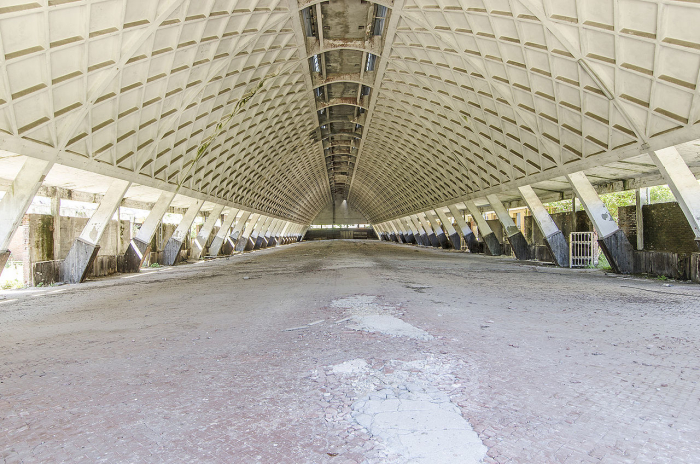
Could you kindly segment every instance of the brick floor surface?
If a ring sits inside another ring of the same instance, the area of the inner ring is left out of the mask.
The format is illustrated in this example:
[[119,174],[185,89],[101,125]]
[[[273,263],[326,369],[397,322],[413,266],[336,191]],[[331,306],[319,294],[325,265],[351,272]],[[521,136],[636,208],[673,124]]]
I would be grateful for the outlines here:
[[[352,359],[364,359],[375,376],[429,379],[455,403],[488,448],[485,463],[700,463],[700,286],[678,283],[666,288],[660,281],[609,276],[597,271],[570,271],[497,258],[374,242],[336,241],[297,244],[199,264],[57,288],[2,293],[0,304],[0,456],[7,462],[134,462],[322,463],[402,462],[380,439],[369,435],[351,416],[360,381],[335,374],[331,367]],[[346,320],[348,312],[333,301],[356,295],[372,296],[389,311],[435,338],[424,340],[354,330]],[[432,377],[408,366],[416,360],[435,367]]]

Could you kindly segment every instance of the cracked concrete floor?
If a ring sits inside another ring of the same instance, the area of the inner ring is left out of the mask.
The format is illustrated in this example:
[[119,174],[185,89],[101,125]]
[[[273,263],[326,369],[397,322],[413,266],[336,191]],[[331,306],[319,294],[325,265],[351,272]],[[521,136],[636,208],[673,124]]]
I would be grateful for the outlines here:
[[[2,293],[0,303],[0,456],[7,462],[178,462],[273,463],[430,462],[421,453],[435,445],[431,432],[448,429],[459,435],[451,442],[473,441],[474,456],[436,457],[432,462],[474,462],[484,445],[486,463],[700,463],[700,358],[700,286],[677,283],[665,288],[659,281],[605,276],[601,272],[560,270],[495,258],[375,242],[337,241],[305,243],[135,276],[111,278],[76,286]],[[448,411],[449,419],[399,419],[390,414],[368,422],[366,415],[395,411],[412,401],[424,402],[410,410]],[[429,431],[404,444],[405,429]],[[394,319],[401,321],[401,333],[392,335]],[[380,315],[382,324],[374,331],[372,324]]]

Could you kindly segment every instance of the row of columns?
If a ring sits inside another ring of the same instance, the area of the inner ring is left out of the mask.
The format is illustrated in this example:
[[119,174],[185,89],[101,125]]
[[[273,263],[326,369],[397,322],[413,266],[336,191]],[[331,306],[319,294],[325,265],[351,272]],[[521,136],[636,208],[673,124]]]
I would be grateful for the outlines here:
[[[209,249],[209,255],[217,257],[227,242],[232,250],[247,251],[287,244],[302,240],[307,228],[299,224],[217,204],[208,216],[195,239],[191,258],[200,259],[217,220],[221,220],[221,225]],[[100,240],[109,223],[122,202],[132,183],[115,178],[98,206],[79,236],[74,242],[62,266],[63,280],[68,283],[76,283],[84,281],[92,266],[98,253]],[[8,190],[0,201],[0,273],[10,255],[9,247],[12,237],[19,226],[33,199],[52,166],[49,162],[28,158]],[[131,240],[125,255],[127,272],[138,272],[150,251],[150,244],[162,220],[176,195],[171,192],[162,192],[135,236]],[[188,233],[205,201],[193,199],[182,219],[164,247],[164,262],[167,266],[176,264]]]
[[[582,171],[565,176],[591,221],[598,236],[599,244],[613,270],[618,273],[628,274],[634,271],[634,251],[626,236],[619,227],[589,180]],[[442,209],[435,209],[378,224],[375,227],[381,240],[437,247],[462,249],[459,234]],[[700,249],[700,185],[675,147],[650,153],[651,158],[658,167],[673,193],[695,234],[696,242]],[[566,238],[555,223],[531,186],[524,186],[517,189],[530,210],[557,265],[564,267],[569,265],[569,247]],[[529,245],[498,196],[492,194],[486,196],[486,200],[503,226],[504,233],[517,259],[526,260],[531,258]],[[474,201],[465,201],[464,205],[475,221],[486,248],[491,255],[501,255],[502,246]],[[478,241],[456,205],[449,205],[448,209],[453,217],[468,250],[475,253],[478,249]]]

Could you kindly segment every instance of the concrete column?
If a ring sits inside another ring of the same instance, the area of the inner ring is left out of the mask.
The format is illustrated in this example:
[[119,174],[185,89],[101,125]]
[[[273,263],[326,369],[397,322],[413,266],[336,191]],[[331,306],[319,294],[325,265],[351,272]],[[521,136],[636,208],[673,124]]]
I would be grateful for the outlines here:
[[417,243],[414,231],[413,230],[410,226],[407,220],[407,218],[403,217],[405,218],[400,218],[398,221],[402,226],[405,232],[408,243],[412,244],[416,244]]
[[24,216],[43,181],[53,165],[52,162],[32,158],[28,158],[25,162],[12,184],[0,201],[0,274],[3,270],[10,254],[9,247],[12,237],[21,223]]
[[427,235],[430,244],[434,247],[440,247],[440,243],[437,237],[437,231],[434,230],[432,226],[426,218],[425,213],[420,213],[416,215]]
[[180,256],[180,252],[195,219],[204,202],[201,200],[193,200],[183,216],[181,221],[171,237],[168,240],[164,248],[164,264],[168,266],[175,265],[178,261]]
[[471,253],[478,253],[478,241],[470,227],[466,222],[462,214],[456,206],[457,205],[451,205],[447,207],[453,216],[456,222],[457,226],[461,229],[463,237],[466,243],[467,247]]
[[536,222],[545,239],[546,244],[554,258],[556,264],[561,267],[569,267],[569,249],[567,240],[549,214],[531,186],[525,186],[519,188],[520,193],[531,211]]
[[79,236],[74,242],[61,268],[63,282],[71,283],[79,283],[84,281],[94,262],[100,248],[99,242],[106,228],[114,215],[131,183],[126,181],[114,180],[108,189],[98,207],[91,217]]
[[[53,259],[56,260],[60,259],[61,253],[60,245],[61,243],[60,235],[61,229],[61,218],[60,214],[61,204],[61,200],[57,191],[51,199],[51,211],[53,226]],[[119,242],[117,240],[117,245]]]
[[248,211],[243,211],[242,215],[238,218],[234,225],[228,238],[234,250],[238,241],[239,237],[252,213]]
[[125,254],[125,270],[128,272],[139,272],[141,265],[150,251],[151,241],[163,217],[175,196],[175,193],[167,192],[162,192],[157,201],[136,235],[131,241],[128,249]]
[[264,225],[269,219],[267,216],[261,216],[251,232],[250,239],[246,247],[245,251],[249,251],[258,249],[259,247],[258,243],[259,243],[258,239],[260,232]]
[[275,247],[277,243],[276,238],[276,234],[279,230],[284,222],[280,219],[274,219],[268,231],[265,236],[267,243],[267,247]]
[[223,205],[215,205],[203,225],[196,237],[195,236],[194,246],[192,250],[192,258],[196,260],[200,258],[202,255],[207,242],[216,223],[219,219],[224,207]]
[[380,235],[380,238],[385,241],[389,241],[391,240],[385,223],[382,223],[377,225],[378,230]]
[[502,251],[500,243],[484,218],[479,209],[473,201],[466,201],[465,204],[466,208],[474,219],[480,232],[481,236],[487,247],[491,255],[496,256],[501,255]]
[[404,243],[409,244],[413,243],[414,239],[413,238],[413,234],[410,229],[407,228],[404,221],[400,218],[394,220],[404,240]]
[[[248,243],[250,239],[251,234],[258,221],[261,217],[261,214],[253,213],[250,217],[242,233],[239,237],[236,244],[235,250],[240,252],[247,251],[246,248],[248,248]],[[249,248],[252,249],[252,246]]]
[[225,243],[229,231],[232,225],[235,220],[237,215],[240,210],[237,208],[233,208],[227,213],[226,217],[222,223],[220,228],[212,242],[208,254],[211,256],[218,256],[224,243]]
[[422,223],[419,219],[417,215],[412,215],[407,218],[411,221],[418,232],[418,236],[420,240],[420,244],[423,246],[432,246],[432,245],[428,237],[428,232],[423,228]]
[[444,212],[438,207],[435,211],[442,224],[443,228],[447,235],[450,243],[453,248],[457,250],[461,250],[461,240],[459,235],[455,229],[452,223]]
[[700,250],[700,185],[675,147],[666,148],[649,154],[663,175],[690,225],[695,235],[696,244]]
[[389,224],[391,228],[394,232],[394,236],[396,237],[396,242],[400,244],[405,243],[405,240],[401,230],[396,222],[397,221],[389,221]]
[[271,218],[271,220],[266,228],[261,231],[260,237],[262,237],[262,241],[261,248],[268,248],[271,237],[272,230],[277,226],[278,219]]
[[291,227],[291,223],[286,221],[285,222],[278,234],[277,241],[282,245],[286,245],[287,243],[287,230]]
[[508,240],[512,247],[514,254],[518,260],[526,260],[530,259],[529,245],[523,235],[515,224],[508,211],[500,200],[497,195],[488,195],[487,199],[498,217],[504,228]]
[[626,274],[632,273],[634,265],[633,249],[626,236],[619,228],[612,216],[583,172],[566,175],[578,198],[581,202],[597,233],[600,246],[614,272]]
[[642,251],[644,248],[644,232],[643,209],[644,206],[649,204],[650,193],[649,188],[636,189],[636,227],[637,231],[636,235],[637,241],[637,250]]
[[415,241],[416,244],[420,246],[424,246],[423,238],[422,236],[421,229],[416,225],[416,221],[410,216],[405,217],[405,221],[409,228],[412,230]]
[[449,249],[451,245],[446,236],[445,232],[442,227],[439,223],[434,211],[435,210],[429,210],[424,213],[431,226],[432,227],[439,244],[443,249]]
[[262,245],[266,246],[264,235],[269,228],[274,218],[270,217],[266,217],[265,221],[261,223],[259,227],[254,231],[254,234],[258,234],[256,236],[254,248],[256,250],[264,247]]
[[300,242],[304,240],[306,234],[310,226],[311,225],[306,225],[308,226],[301,226],[302,228],[302,232],[301,230],[300,236],[298,241]]

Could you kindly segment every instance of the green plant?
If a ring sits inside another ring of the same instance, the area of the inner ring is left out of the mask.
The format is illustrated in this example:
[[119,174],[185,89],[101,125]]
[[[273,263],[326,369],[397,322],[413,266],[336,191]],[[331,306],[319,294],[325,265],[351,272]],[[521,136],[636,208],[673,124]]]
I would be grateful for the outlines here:
[[149,266],[152,268],[159,268],[162,266],[158,263],[153,263]]
[[9,280],[4,282],[3,281],[2,286],[1,286],[3,290],[17,289],[21,289],[24,288],[24,284],[18,280]]
[[661,275],[656,277],[658,278],[657,279],[661,281],[667,281],[669,277]]
[[605,255],[601,254],[599,257],[598,264],[598,268],[604,270],[612,270],[612,268],[609,263]]

